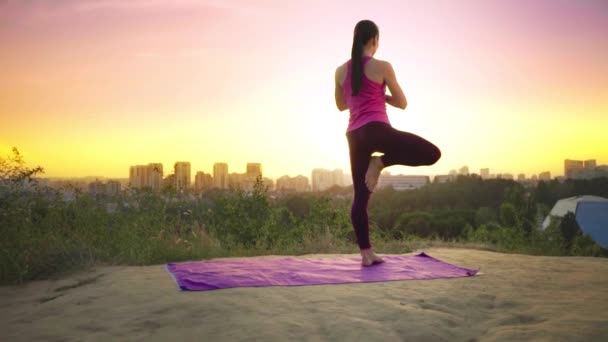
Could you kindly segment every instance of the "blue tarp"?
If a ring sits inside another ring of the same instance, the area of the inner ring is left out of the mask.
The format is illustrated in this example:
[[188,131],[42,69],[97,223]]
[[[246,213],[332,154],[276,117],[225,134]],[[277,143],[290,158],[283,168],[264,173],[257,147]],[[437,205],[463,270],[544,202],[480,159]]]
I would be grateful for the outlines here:
[[576,221],[583,232],[588,235],[601,246],[606,249],[608,249],[608,202],[582,201],[577,204],[576,211]]

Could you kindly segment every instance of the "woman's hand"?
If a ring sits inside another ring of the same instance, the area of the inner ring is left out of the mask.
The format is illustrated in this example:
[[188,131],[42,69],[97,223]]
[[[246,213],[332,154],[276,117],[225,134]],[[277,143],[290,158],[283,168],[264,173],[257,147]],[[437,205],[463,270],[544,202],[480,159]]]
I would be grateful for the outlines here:
[[407,102],[406,100],[405,104],[401,103],[395,99],[396,98],[390,95],[385,95],[385,102],[391,106],[403,109],[407,106]]

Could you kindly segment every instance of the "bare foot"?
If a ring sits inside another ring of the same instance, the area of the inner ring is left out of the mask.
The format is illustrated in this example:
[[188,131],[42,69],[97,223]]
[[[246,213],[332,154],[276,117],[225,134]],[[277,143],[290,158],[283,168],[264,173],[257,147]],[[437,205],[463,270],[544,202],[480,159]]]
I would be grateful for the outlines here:
[[375,264],[379,264],[385,262],[382,258],[375,254],[371,248],[368,249],[362,250],[361,249],[362,261],[362,266],[371,266]]
[[384,166],[380,157],[376,156],[372,156],[366,173],[365,180],[366,184],[370,192],[373,192],[378,182],[378,179],[382,170]]

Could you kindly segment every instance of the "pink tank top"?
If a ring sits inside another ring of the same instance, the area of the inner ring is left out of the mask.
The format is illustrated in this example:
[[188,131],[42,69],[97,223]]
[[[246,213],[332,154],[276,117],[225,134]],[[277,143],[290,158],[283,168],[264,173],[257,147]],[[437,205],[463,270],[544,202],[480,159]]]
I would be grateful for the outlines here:
[[[352,60],[347,61],[347,74],[343,86],[343,93],[350,112],[349,122],[347,132],[354,130],[370,122],[377,121],[390,124],[386,110],[385,95],[386,87],[385,83],[379,83],[371,80],[363,73],[362,85],[357,96],[352,96],[351,79],[351,70]],[[364,55],[362,61],[363,67],[373,57]]]

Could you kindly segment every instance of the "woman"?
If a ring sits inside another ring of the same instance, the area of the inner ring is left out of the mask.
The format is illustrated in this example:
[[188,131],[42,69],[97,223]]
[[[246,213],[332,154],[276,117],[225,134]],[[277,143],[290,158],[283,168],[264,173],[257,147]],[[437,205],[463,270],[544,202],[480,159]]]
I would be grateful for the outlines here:
[[[362,266],[369,266],[385,261],[373,252],[369,238],[369,230],[367,208],[369,197],[374,190],[382,169],[394,165],[405,165],[412,166],[431,165],[437,162],[441,155],[440,150],[432,143],[416,135],[394,129],[389,122],[386,111],[386,104],[402,109],[406,109],[407,101],[396,79],[395,73],[390,63],[372,58],[379,45],[379,29],[372,21],[362,20],[355,27],[351,55],[351,59],[336,69],[335,77],[335,101],[340,112],[349,108],[350,116],[346,136],[348,141],[354,190],[354,198],[351,210],[351,219],[362,257]],[[371,156],[375,152],[382,152],[383,156]],[[391,95],[385,95],[387,86]]]

